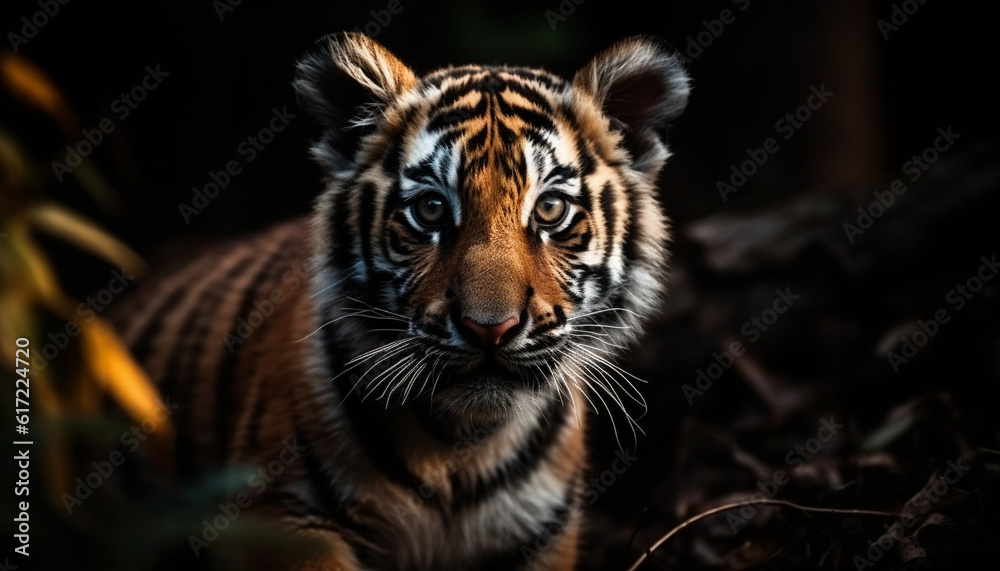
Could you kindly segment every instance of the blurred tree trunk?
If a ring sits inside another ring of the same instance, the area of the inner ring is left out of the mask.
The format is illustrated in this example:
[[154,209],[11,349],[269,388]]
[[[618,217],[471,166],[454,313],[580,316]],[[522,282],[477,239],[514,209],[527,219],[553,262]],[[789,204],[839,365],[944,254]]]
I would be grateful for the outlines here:
[[877,15],[872,0],[826,0],[822,5],[817,30],[816,52],[819,69],[818,81],[824,82],[834,94],[822,113],[817,113],[818,129],[811,151],[807,175],[809,186],[824,188],[838,188],[872,182],[885,173],[885,118],[880,94],[883,86],[880,72],[882,48],[880,36],[876,25]]

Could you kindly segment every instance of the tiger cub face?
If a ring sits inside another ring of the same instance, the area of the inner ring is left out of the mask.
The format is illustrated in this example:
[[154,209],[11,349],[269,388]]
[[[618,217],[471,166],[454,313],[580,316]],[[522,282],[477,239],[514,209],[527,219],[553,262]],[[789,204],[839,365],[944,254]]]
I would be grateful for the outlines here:
[[320,198],[313,221],[315,291],[323,317],[354,370],[352,389],[363,397],[392,403],[425,402],[445,413],[481,419],[503,417],[522,399],[557,398],[579,382],[614,402],[631,386],[612,364],[614,350],[633,340],[663,293],[668,227],[656,196],[655,180],[668,154],[662,129],[685,108],[689,81],[677,58],[655,39],[637,37],[623,41],[597,56],[569,81],[540,70],[514,67],[467,66],[447,68],[419,77],[385,48],[364,35],[350,33],[328,37],[319,51],[300,61],[294,85],[301,105],[325,130],[312,152],[327,174],[327,188]]

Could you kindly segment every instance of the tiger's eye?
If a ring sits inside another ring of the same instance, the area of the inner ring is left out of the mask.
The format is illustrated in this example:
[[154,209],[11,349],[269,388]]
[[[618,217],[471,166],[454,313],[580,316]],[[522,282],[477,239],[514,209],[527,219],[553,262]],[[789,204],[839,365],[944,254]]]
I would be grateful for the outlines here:
[[444,198],[436,193],[427,193],[419,197],[413,208],[415,216],[420,223],[429,226],[437,226],[443,222],[447,213]]
[[552,194],[545,194],[539,198],[535,206],[534,215],[539,224],[549,226],[555,225],[560,223],[568,210],[565,198]]

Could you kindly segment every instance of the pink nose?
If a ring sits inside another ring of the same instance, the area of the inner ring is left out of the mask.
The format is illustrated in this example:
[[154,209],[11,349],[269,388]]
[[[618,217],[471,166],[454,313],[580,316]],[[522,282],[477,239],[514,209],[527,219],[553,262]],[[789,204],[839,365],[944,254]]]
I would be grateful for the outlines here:
[[482,347],[486,348],[498,346],[503,335],[513,327],[519,323],[519,318],[515,315],[498,324],[481,324],[467,317],[462,319],[462,324],[475,334],[479,340]]

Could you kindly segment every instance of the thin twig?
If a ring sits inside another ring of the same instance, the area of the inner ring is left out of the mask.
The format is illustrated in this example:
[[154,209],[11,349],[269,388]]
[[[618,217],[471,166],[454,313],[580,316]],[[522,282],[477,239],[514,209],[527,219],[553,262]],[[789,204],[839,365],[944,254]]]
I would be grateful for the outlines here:
[[636,571],[641,564],[657,549],[682,529],[698,521],[719,513],[743,507],[747,505],[778,505],[809,512],[814,512],[891,517],[899,517],[899,513],[874,510],[852,509],[823,508],[804,506],[783,500],[768,499],[748,500],[721,505],[691,517],[676,526],[645,551],[627,571]]

